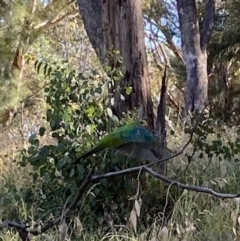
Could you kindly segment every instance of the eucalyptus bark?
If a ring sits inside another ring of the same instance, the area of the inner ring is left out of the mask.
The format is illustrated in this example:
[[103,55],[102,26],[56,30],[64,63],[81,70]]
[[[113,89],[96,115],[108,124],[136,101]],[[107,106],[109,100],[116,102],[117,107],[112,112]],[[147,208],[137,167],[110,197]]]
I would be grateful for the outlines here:
[[215,0],[208,0],[205,9],[205,15],[202,22],[203,23],[199,23],[195,0],[177,0],[177,6],[180,25],[182,45],[182,49],[185,63],[186,67],[187,77],[186,83],[185,102],[185,113],[187,116],[189,112],[194,112],[201,113],[208,104],[208,84],[207,61],[207,45],[210,39],[212,33],[213,27],[213,23],[215,11]]
[[[151,97],[151,93],[144,39],[144,26],[142,12],[141,0],[131,0],[125,1],[119,0],[115,1],[109,0],[102,1],[102,4],[95,0],[78,0],[80,10],[88,36],[98,56],[102,62],[107,64],[114,68],[120,68],[124,77],[119,81],[114,81],[114,85],[110,89],[110,93],[114,98],[114,103],[112,107],[113,113],[117,116],[121,118],[128,110],[139,109],[143,110],[141,118],[146,119],[151,130],[154,130],[154,122],[153,105]],[[120,55],[122,58],[122,63],[118,61],[117,57],[112,55],[113,51],[119,51]],[[127,94],[128,87],[132,87],[131,93]],[[120,97],[124,95],[124,100]]]

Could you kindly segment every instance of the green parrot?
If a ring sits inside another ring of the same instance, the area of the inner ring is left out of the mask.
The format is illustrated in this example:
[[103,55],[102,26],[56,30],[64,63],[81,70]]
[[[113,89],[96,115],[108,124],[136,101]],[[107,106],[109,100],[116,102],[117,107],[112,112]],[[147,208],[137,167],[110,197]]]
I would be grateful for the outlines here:
[[81,159],[85,159],[93,154],[97,153],[105,149],[110,148],[115,150],[116,154],[120,154],[140,160],[142,162],[151,161],[149,162],[154,162],[169,156],[174,153],[166,147],[162,147],[160,144],[160,138],[149,131],[146,127],[146,121],[136,121],[118,128],[111,133],[102,138],[96,146],[79,157],[78,161]]

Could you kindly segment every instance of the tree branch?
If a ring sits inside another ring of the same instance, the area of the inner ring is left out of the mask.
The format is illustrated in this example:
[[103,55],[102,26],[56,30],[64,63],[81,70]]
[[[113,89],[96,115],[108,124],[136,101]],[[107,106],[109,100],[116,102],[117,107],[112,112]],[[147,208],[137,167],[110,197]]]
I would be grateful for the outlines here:
[[[150,23],[150,27],[152,24],[155,28],[160,29],[160,30],[165,37],[166,39],[166,44],[167,44],[169,49],[173,52],[178,59],[179,60],[182,62],[184,62],[182,52],[181,50],[177,48],[177,46],[173,43],[172,38],[169,32],[169,29],[165,26],[164,26],[160,23],[155,23],[152,19],[148,18],[145,18],[148,23]],[[154,34],[153,31],[152,32],[151,30],[152,34]]]
[[143,171],[144,170],[153,176],[158,179],[160,179],[165,182],[169,183],[172,185],[178,186],[179,188],[197,192],[200,193],[210,194],[210,195],[223,199],[231,199],[240,197],[240,193],[234,194],[220,193],[213,190],[209,188],[200,187],[191,185],[184,184],[175,180],[169,178],[165,176],[158,173],[150,168],[146,167],[143,167]]
[[[72,15],[74,16],[78,14],[79,14],[77,9],[75,10],[73,10],[64,14],[65,11],[69,9],[69,8],[75,4],[75,0],[72,0],[66,4],[63,8],[56,12],[58,13],[50,19],[42,22],[37,25],[33,27],[33,29],[38,30],[45,29],[49,27],[49,26],[53,26],[60,22],[61,21],[65,18]],[[46,13],[48,10],[49,9],[54,8],[54,4],[58,4],[57,1],[56,2],[52,2],[47,5],[45,9]],[[37,16],[40,13],[36,13]]]
[[53,26],[57,24],[67,17],[71,16],[73,17],[78,15],[79,14],[77,10],[75,10],[70,12],[69,12],[65,14],[60,17],[60,14],[58,14],[57,18],[56,16],[49,20],[47,20],[35,26],[34,27],[35,30],[44,29],[48,28],[49,26]]

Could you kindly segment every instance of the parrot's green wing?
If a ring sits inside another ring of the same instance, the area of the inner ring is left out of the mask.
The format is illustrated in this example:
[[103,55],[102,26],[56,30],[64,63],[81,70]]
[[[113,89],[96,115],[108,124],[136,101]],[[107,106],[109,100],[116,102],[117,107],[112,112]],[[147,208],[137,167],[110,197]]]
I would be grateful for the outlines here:
[[175,153],[169,149],[168,148],[161,145],[160,146],[160,142],[156,142],[154,143],[133,143],[125,144],[121,146],[116,149],[116,154],[119,154],[127,156],[132,158],[137,159],[143,163],[147,161],[153,162],[158,161],[161,159],[166,158],[171,156]]
[[89,151],[88,151],[78,158],[78,160],[87,158],[93,154],[97,153],[102,150],[108,148],[116,148],[124,144],[134,141],[134,140],[132,137],[132,132],[135,131],[135,133],[137,129],[141,127],[142,123],[141,121],[136,121],[129,124],[123,126],[116,129],[111,133],[101,139],[97,145]]

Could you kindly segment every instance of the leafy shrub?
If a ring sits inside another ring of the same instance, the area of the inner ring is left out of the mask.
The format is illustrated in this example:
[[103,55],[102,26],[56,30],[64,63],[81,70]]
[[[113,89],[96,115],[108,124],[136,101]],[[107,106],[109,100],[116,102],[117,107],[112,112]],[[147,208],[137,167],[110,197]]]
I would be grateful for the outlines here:
[[[90,170],[93,162],[98,163],[96,172],[103,173],[122,169],[136,165],[136,162],[128,160],[122,157],[113,156],[108,152],[103,155],[83,160],[76,165],[71,165],[81,154],[95,144],[99,138],[109,132],[114,123],[120,124],[107,106],[108,100],[106,78],[93,71],[92,74],[87,76],[82,73],[78,73],[65,64],[55,67],[45,64],[41,62],[37,62],[35,66],[39,73],[42,68],[44,74],[50,78],[50,85],[45,88],[46,98],[46,102],[49,107],[46,113],[46,117],[49,127],[40,127],[39,132],[29,138],[29,148],[22,150],[22,158],[21,165],[26,166],[29,162],[33,168],[32,176],[35,183],[41,183],[42,194],[38,196],[39,200],[39,206],[43,211],[56,209],[55,214],[59,212],[65,201],[71,202],[77,189]],[[84,204],[82,215],[88,219],[94,219],[88,212],[95,213],[98,217],[102,217],[105,212],[111,212],[117,201],[118,213],[126,214],[126,207],[128,207],[128,202],[126,199],[126,193],[134,187],[135,179],[130,177],[117,177],[112,179],[101,180],[99,185],[95,185]],[[40,139],[50,131],[49,139],[53,143],[42,145]],[[124,217],[115,217],[119,220]]]

